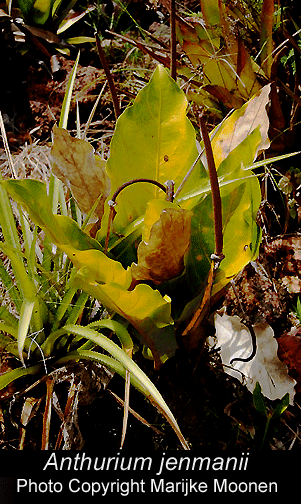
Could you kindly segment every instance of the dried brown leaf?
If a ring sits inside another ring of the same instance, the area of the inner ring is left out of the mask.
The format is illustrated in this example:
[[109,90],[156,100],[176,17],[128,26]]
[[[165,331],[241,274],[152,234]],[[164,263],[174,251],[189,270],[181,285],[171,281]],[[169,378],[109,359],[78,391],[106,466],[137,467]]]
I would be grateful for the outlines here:
[[20,417],[21,422],[20,435],[19,446],[19,450],[23,450],[24,448],[25,437],[26,431],[26,427],[33,416],[35,415],[38,408],[42,400],[41,398],[27,397],[24,402],[21,414],[21,419]]
[[178,208],[166,208],[161,212],[160,219],[152,226],[148,242],[143,241],[139,244],[137,252],[138,258],[138,263],[131,266],[133,280],[137,282],[141,281],[150,280],[156,284],[159,284],[165,281],[176,277],[180,275],[184,268],[184,256],[189,247],[190,241],[190,228],[192,212]]
[[288,333],[284,333],[281,337],[277,338],[278,348],[278,355],[281,361],[283,361],[287,365],[290,372],[292,376],[297,382],[296,389],[296,393],[301,393],[301,326],[298,326],[291,329]]
[[51,423],[51,418],[53,398],[54,380],[48,376],[46,379],[46,385],[47,389],[45,409],[43,417],[43,426],[42,437],[41,450],[48,450],[49,448],[50,427]]
[[301,280],[300,276],[301,266],[301,236],[291,236],[286,238],[276,238],[265,244],[264,249],[266,263],[266,267],[270,274],[271,278],[279,279],[281,283],[287,290],[291,294],[297,294],[301,292]]
[[52,172],[69,187],[81,211],[87,215],[101,194],[101,197],[97,206],[92,220],[95,221],[102,218],[105,200],[108,196],[110,192],[110,182],[105,170],[105,162],[99,156],[95,155],[93,147],[86,141],[76,138],[71,137],[68,131],[62,128],[54,127],[53,132],[53,145],[51,151]]

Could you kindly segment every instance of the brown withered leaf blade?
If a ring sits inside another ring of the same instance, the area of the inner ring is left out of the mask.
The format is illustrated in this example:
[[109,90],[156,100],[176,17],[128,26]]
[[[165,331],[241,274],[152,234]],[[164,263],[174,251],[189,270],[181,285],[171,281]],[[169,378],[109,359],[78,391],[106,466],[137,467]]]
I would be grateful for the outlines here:
[[160,219],[154,223],[151,229],[148,243],[143,241],[139,244],[137,252],[138,259],[138,263],[131,266],[132,275],[134,282],[145,281],[151,281],[156,284],[158,284],[178,276],[183,272],[184,266],[184,255],[188,250],[190,243],[190,231],[192,212],[178,208],[166,208],[161,212]]
[[86,141],[76,138],[72,138],[68,131],[62,128],[54,127],[53,132],[53,144],[51,150],[51,157],[52,171],[71,191],[80,209],[84,214],[88,214],[99,197],[100,199],[93,216],[91,220],[95,221],[102,218],[105,200],[108,196],[110,191],[110,182],[105,170],[105,162],[99,156],[95,155],[93,147]]

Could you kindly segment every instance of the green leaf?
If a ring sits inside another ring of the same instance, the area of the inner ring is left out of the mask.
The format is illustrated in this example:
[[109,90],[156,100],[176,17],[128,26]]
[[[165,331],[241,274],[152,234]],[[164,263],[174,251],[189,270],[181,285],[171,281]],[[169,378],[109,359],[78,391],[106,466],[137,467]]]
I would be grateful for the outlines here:
[[[121,376],[125,379],[127,369],[123,364],[114,358],[102,353],[92,350],[85,349],[85,344],[75,352],[70,352],[65,356],[59,359],[57,362],[58,365],[64,365],[65,363],[69,363],[73,360],[78,361],[79,359],[83,359],[94,360],[100,362],[107,367],[113,371],[117,372]],[[136,389],[142,393],[147,396],[147,391],[140,381],[136,379],[135,375],[131,374],[131,383]],[[95,343],[90,343],[94,345],[95,347]]]
[[23,180],[7,180],[0,183],[9,193],[12,198],[13,198],[25,208],[33,222],[45,230],[49,236],[50,240],[57,245],[71,244],[75,248],[82,250],[93,248],[99,249],[101,248],[98,242],[82,231],[74,220],[64,215],[57,215],[53,214],[51,202],[46,190],[46,184],[36,180],[27,179]]
[[15,278],[19,285],[24,299],[28,299],[31,302],[35,300],[36,292],[35,286],[33,281],[27,273],[23,261],[19,257],[13,248],[8,245],[4,243],[0,242],[0,250],[9,258],[14,272]]
[[131,337],[124,325],[114,320],[101,320],[89,324],[88,327],[91,328],[97,327],[98,328],[105,328],[110,330],[114,332],[118,337],[122,345],[123,350],[129,355],[132,356],[133,346],[133,342]]
[[275,419],[276,418],[280,417],[290,404],[290,397],[289,393],[286,393],[274,410],[271,418]]
[[[224,253],[225,257],[221,263],[215,279],[212,295],[224,287],[245,265],[256,257],[261,239],[261,234],[256,222],[256,216],[261,200],[260,186],[257,177],[245,167],[250,167],[256,158],[259,151],[265,149],[269,146],[268,133],[269,123],[266,108],[268,102],[270,85],[268,85],[238,110],[234,111],[211,135],[211,140],[219,181],[222,204]],[[210,256],[215,250],[212,199],[207,183],[183,196],[181,192],[176,200],[184,208],[193,210],[193,216],[191,226],[191,245],[186,261],[186,279],[193,296],[197,296],[201,290],[210,269],[211,261]],[[207,193],[205,190],[207,184]]]
[[33,9],[34,4],[36,0],[18,0],[18,4],[23,16],[24,20],[27,21],[31,12]]
[[[230,279],[238,273],[243,267],[257,256],[262,234],[256,223],[256,215],[261,199],[260,185],[256,177],[246,178],[246,172],[242,167],[238,167],[236,172],[232,170],[236,163],[243,159],[244,145],[240,145],[226,159],[221,168],[229,171],[230,177],[235,181],[228,183],[226,176],[220,187],[223,217],[223,252],[225,256],[219,267],[215,279],[212,294],[216,293],[229,283]],[[207,194],[201,202],[192,209],[193,213],[191,224],[191,243],[185,263],[186,269],[186,281],[191,292],[191,297],[197,296],[206,280],[211,264],[211,256],[215,248],[213,212],[211,194]],[[253,141],[250,135],[248,142]]]
[[[0,306],[0,320],[1,320],[10,326],[16,328],[17,326],[18,320],[10,311],[10,307],[7,305],[3,305],[5,306]],[[20,310],[21,308],[21,302],[20,304]]]
[[[139,373],[133,373],[133,371],[129,373],[131,384],[147,398],[168,421],[176,434],[183,448],[186,450],[190,449],[188,444],[180,430],[178,425],[171,411],[160,393],[144,373],[141,377]],[[69,357],[77,359],[79,357],[86,359],[94,360],[100,362],[117,373],[124,378],[126,378],[126,373],[128,372],[127,367],[120,362],[106,355],[97,352],[86,350],[80,350],[75,354],[69,354]],[[138,368],[140,372],[142,369]]]
[[[100,319],[102,320],[88,324],[87,327],[94,330],[94,328],[101,329],[108,329],[116,334],[120,341],[123,349],[127,354],[131,356],[133,351],[133,342],[131,337],[129,333],[125,327],[120,323],[114,320],[108,319]],[[63,336],[67,333],[66,326],[54,331],[50,334],[41,347],[45,357],[52,355],[53,347],[57,340]],[[87,350],[86,344],[79,348]],[[68,326],[72,325],[72,321],[68,321]]]
[[[4,181],[3,183],[11,195],[26,208],[31,218],[48,233],[53,243],[59,246],[61,250],[65,252],[79,271],[75,278],[75,287],[81,289],[101,301],[108,309],[121,315],[133,325],[146,340],[152,351],[155,358],[159,363],[160,357],[151,338],[151,334],[161,328],[173,323],[170,308],[170,299],[162,296],[159,292],[146,285],[138,285],[134,290],[127,290],[131,287],[132,277],[130,269],[124,269],[121,263],[109,258],[101,251],[98,242],[87,235],[78,227],[77,223],[68,217],[53,214],[45,185],[40,182],[31,180],[17,181]],[[24,344],[24,331],[22,331],[22,340]]]
[[12,245],[20,257],[22,256],[20,244],[18,234],[17,232],[15,219],[13,214],[11,205],[6,191],[2,184],[3,179],[0,172],[0,224],[3,236],[6,243]]
[[34,4],[33,11],[33,21],[35,24],[43,26],[47,21],[50,15],[52,8],[52,7],[54,0],[36,0]]
[[[91,6],[87,8],[84,11],[69,17],[62,20],[57,30],[57,34],[63,33],[65,31],[76,23],[92,10],[95,9],[95,6]],[[75,37],[75,39],[90,39],[87,41],[90,41],[95,42],[95,38],[87,37]],[[78,0],[72,0],[68,6],[71,9],[76,2]],[[68,40],[70,44],[71,43],[82,43],[80,42],[70,42],[71,39],[65,39]]]
[[41,364],[37,364],[37,365],[26,368],[18,368],[0,375],[0,390],[4,389],[7,386],[11,383],[15,381],[15,380],[24,376],[38,374],[43,368]]
[[299,321],[301,325],[301,300],[300,295],[297,299],[296,307],[295,308],[295,312],[299,320]]
[[[115,283],[111,283],[102,285],[92,282],[86,285],[86,289],[103,303],[108,309],[118,313],[132,323],[132,325],[142,332],[150,332],[154,328],[162,328],[172,323],[170,312],[170,299],[161,295],[158,290],[154,290],[149,286],[145,284],[139,284],[131,291],[124,290],[123,287]],[[81,287],[85,287],[84,282]],[[79,273],[78,279],[81,277]]]
[[68,120],[69,113],[72,95],[73,90],[76,76],[77,70],[80,54],[80,52],[79,51],[72,70],[70,74],[67,86],[66,93],[65,93],[60,115],[59,126],[61,128],[67,128]]
[[[258,94],[253,96],[248,102],[239,109],[235,111],[212,131],[210,135],[211,143],[220,186],[229,185],[232,181],[235,182],[238,178],[245,178],[251,174],[246,171],[251,169],[254,162],[257,157],[259,152],[268,148],[270,146],[268,137],[269,121],[266,109],[269,99],[270,85],[266,85]],[[182,189],[176,196],[175,200],[182,208],[191,209],[211,190],[207,173],[205,172],[202,176],[198,178],[198,182],[191,183],[189,176]],[[205,153],[201,158],[204,165],[207,163]],[[245,168],[245,173],[239,170]]]
[[[101,248],[99,242],[91,237],[82,230],[79,226],[76,221],[71,218],[67,216],[59,215],[54,215],[55,229],[60,230],[59,232],[63,233],[64,237],[61,244],[69,244],[76,249],[81,250],[95,249],[100,250]],[[49,233],[49,229],[45,226],[41,226],[46,230],[46,228]],[[60,244],[60,242],[55,240],[54,243]]]
[[14,249],[5,243],[1,243],[0,248],[10,260],[15,278],[19,286],[23,298],[20,310],[20,314],[18,324],[18,335],[17,333],[19,355],[22,362],[24,364],[22,353],[29,328],[30,326],[33,332],[39,331],[43,328],[42,311],[37,295],[35,283],[26,270],[22,260],[18,256]]
[[46,189],[46,185],[40,181],[28,179],[22,180],[6,180],[0,183],[9,193],[12,198],[23,206],[23,207],[28,213],[30,217],[36,224],[45,229],[46,228],[51,234],[51,238],[55,244],[55,242],[64,243],[64,236],[57,227],[53,214],[50,201]]
[[34,301],[32,302],[24,299],[21,309],[19,322],[18,327],[18,350],[21,361],[25,366],[23,356],[23,349],[30,325],[31,319],[35,305]]
[[204,1],[200,0],[203,15],[207,25],[209,26],[213,26],[221,23],[222,22],[220,9],[220,4],[219,0],[208,0]]
[[268,415],[264,397],[261,391],[261,387],[259,383],[257,382],[253,392],[253,403],[257,411],[262,414],[267,418]]
[[143,225],[143,218],[140,218],[128,227],[124,232],[124,236],[114,242],[114,244],[108,249],[110,253],[114,258],[122,263],[124,267],[131,266],[131,264],[137,260],[137,252],[136,250],[138,245],[141,240],[142,229]]
[[[94,37],[84,36],[79,36],[75,37],[71,37],[66,39],[66,41],[68,44],[79,45],[77,44],[91,43],[95,43],[95,39]],[[61,31],[63,31],[62,29]]]
[[[10,299],[13,301],[18,311],[21,307],[22,297],[18,289],[14,284],[12,277],[9,274],[7,270],[1,262],[0,264],[0,276],[2,284],[5,286],[6,291],[9,295]],[[12,321],[13,315],[6,310],[7,306],[0,306],[0,320],[7,320],[6,316]]]
[[24,20],[27,24],[34,25],[44,26],[46,23],[51,13],[54,0],[18,0],[18,4],[22,13]]
[[[17,357],[19,357],[17,342],[17,335],[18,333],[15,327],[10,325],[6,323],[0,322],[0,346],[1,350],[4,350],[16,356]],[[1,334],[2,330],[4,334]],[[12,337],[8,336],[11,335]]]
[[[146,178],[153,179],[163,184],[168,180],[174,180],[176,188],[198,155],[194,128],[186,116],[187,101],[183,92],[162,66],[158,66],[155,71],[150,81],[138,94],[133,105],[126,110],[118,119],[115,132],[110,146],[110,157],[107,163],[107,172],[111,181],[111,196],[124,183],[137,178]],[[118,196],[116,202],[117,214],[112,225],[116,231],[121,232],[132,222],[145,213],[147,203],[150,199],[165,198],[165,193],[151,183],[138,183],[124,189]],[[199,163],[189,182],[189,189],[200,175],[200,168]],[[107,208],[102,226],[102,233],[105,234],[108,215]]]
[[66,3],[62,0],[54,0],[53,6],[52,9],[53,27],[53,31],[57,33],[58,33],[58,29],[60,25],[63,21],[66,18],[77,2],[79,0],[70,0]]

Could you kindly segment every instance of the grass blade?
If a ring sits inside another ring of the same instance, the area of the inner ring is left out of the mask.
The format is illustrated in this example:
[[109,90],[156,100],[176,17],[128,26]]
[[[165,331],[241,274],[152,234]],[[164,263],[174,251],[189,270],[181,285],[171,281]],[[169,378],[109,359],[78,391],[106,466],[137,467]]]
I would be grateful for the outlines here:
[[35,304],[35,302],[29,301],[25,299],[22,304],[19,321],[18,328],[18,336],[17,334],[18,342],[18,349],[20,360],[25,368],[25,364],[23,356],[23,349],[30,325],[31,319]]
[[130,386],[130,373],[127,369],[126,371],[125,378],[125,385],[124,406],[124,411],[123,420],[122,433],[121,440],[120,449],[122,449],[124,444],[127,428],[128,419],[129,407]]
[[23,377],[27,375],[33,375],[38,373],[42,369],[42,365],[41,364],[37,364],[37,365],[26,368],[23,367],[15,369],[11,371],[8,371],[1,375],[0,376],[0,390],[2,390],[17,379]]
[[[189,447],[181,432],[177,423],[172,413],[168,407],[160,393],[148,377],[131,358],[124,351],[108,338],[98,333],[90,328],[79,326],[70,325],[63,327],[66,331],[83,337],[89,339],[109,353],[127,370],[131,373],[131,381],[133,376],[139,385],[139,391],[145,390],[144,394],[151,402],[163,415],[168,421],[177,435],[184,449],[189,449]],[[91,351],[86,354],[91,356]]]
[[[0,225],[5,242],[11,245],[20,257],[22,256],[21,249],[14,216],[10,202],[9,198],[6,191],[0,183]],[[0,172],[0,182],[2,181],[2,177]]]
[[64,128],[66,129],[67,127],[71,101],[77,69],[80,55],[79,51],[74,65],[69,78],[66,92],[64,98],[62,106],[59,124],[59,127]]

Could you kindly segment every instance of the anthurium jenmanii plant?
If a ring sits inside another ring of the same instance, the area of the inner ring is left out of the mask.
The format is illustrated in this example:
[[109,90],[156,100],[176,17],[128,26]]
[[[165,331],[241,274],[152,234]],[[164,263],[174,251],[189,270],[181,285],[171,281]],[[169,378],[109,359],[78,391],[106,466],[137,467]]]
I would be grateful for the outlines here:
[[[160,395],[132,359],[133,337],[140,341],[146,356],[153,359],[157,369],[176,352],[178,337],[184,337],[205,296],[217,294],[250,261],[257,256],[261,237],[255,218],[261,199],[260,184],[253,171],[258,154],[269,147],[267,106],[271,86],[265,86],[246,103],[221,122],[210,134],[210,147],[216,170],[221,207],[222,255],[216,263],[216,216],[210,176],[208,152],[203,141],[197,142],[195,129],[187,116],[187,100],[183,91],[160,64],[148,83],[138,94],[133,103],[118,117],[107,162],[100,158],[87,141],[72,137],[65,127],[54,127],[51,155],[52,173],[50,185],[36,180],[5,180],[0,183],[2,212],[0,219],[4,240],[0,245],[1,250],[9,259],[20,280],[15,293],[20,317],[15,321],[6,309],[0,317],[3,331],[11,335],[10,345],[24,366],[2,378],[2,387],[19,376],[36,372],[39,365],[33,360],[34,351],[47,362],[70,336],[68,349],[51,363],[56,365],[85,358],[98,359],[124,376],[128,370],[134,385],[150,398],[178,429],[176,423]],[[46,330],[46,288],[40,289],[39,278],[50,279],[50,271],[46,264],[54,250],[59,251],[61,264],[68,275],[68,287],[62,297],[67,301],[78,295],[77,312],[67,315],[61,307],[52,316],[51,330]],[[25,224],[23,235],[31,236],[26,251],[22,250],[8,220],[12,218],[8,195],[18,204],[19,215],[25,214],[32,224]],[[88,298],[97,299],[106,310],[107,318],[83,327],[77,318]],[[45,234],[44,257],[38,267],[33,260],[38,233],[41,228]],[[64,201],[64,185],[70,192],[82,218],[77,219],[68,210]],[[112,330],[118,337],[123,347],[117,345],[100,332],[107,329]],[[96,345],[102,347],[111,357],[92,350]],[[34,340],[29,345],[28,332],[38,334]],[[59,187],[57,202],[53,197],[55,187]]]

